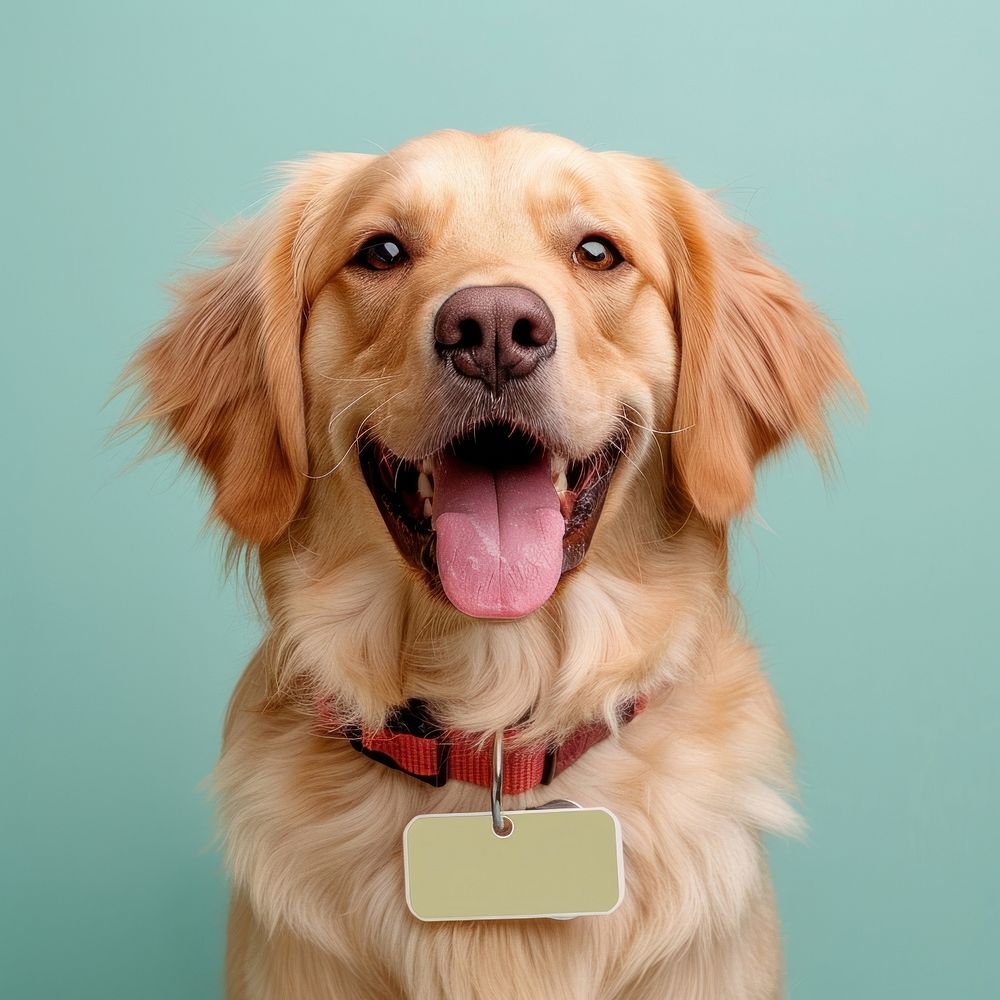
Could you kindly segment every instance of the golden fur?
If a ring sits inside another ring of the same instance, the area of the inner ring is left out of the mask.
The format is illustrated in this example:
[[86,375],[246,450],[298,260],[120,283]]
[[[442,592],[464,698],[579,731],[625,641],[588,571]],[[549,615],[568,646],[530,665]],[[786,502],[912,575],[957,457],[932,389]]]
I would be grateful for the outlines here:
[[[237,230],[220,266],[187,279],[172,317],[135,360],[145,399],[141,415],[198,464],[214,488],[214,515],[259,558],[269,632],[232,698],[216,781],[233,890],[227,970],[228,997],[235,998],[658,998],[770,998],[781,994],[778,931],[760,835],[795,831],[798,820],[786,801],[789,750],[775,699],[745,638],[727,585],[726,524],[752,504],[754,465],[797,434],[823,455],[825,403],[853,383],[826,325],[786,275],[761,258],[747,229],[726,219],[710,198],[652,161],[617,153],[592,153],[555,136],[510,130],[479,137],[450,131],[413,141],[384,156],[318,155],[295,167],[270,210]],[[447,422],[428,333],[437,308],[456,288],[479,284],[527,285],[546,300],[557,321],[559,345],[542,410],[551,432],[570,453],[586,454],[624,417],[631,436],[587,558],[538,612],[513,622],[470,620],[446,603],[400,557],[363,482],[354,446],[362,430],[373,427],[397,454],[430,454]],[[514,809],[561,797],[614,810],[624,830],[628,891],[615,915],[572,920],[421,924],[408,913],[402,889],[401,829],[418,812],[481,810],[485,790],[455,781],[437,790],[375,764],[338,739],[317,736],[313,707],[320,694],[373,727],[409,697],[429,700],[442,724],[488,734],[532,713],[524,739],[564,735],[587,718],[614,719],[615,705],[638,690],[652,694],[649,709],[546,786],[508,800]],[[389,230],[410,247],[415,266],[372,279],[344,266],[365,238]],[[607,233],[622,249],[630,266],[600,275],[571,266],[572,247],[588,232]]]

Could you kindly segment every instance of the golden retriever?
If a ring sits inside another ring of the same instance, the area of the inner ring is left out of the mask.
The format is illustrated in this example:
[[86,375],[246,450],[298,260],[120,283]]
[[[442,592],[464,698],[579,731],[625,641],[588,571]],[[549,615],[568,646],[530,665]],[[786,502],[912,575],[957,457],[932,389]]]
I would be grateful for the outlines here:
[[[320,154],[290,168],[285,187],[261,216],[237,228],[218,267],[189,276],[164,327],[135,357],[139,415],[201,468],[214,492],[213,515],[259,564],[268,633],[232,697],[216,781],[232,890],[226,977],[229,998],[631,998],[773,998],[781,993],[780,939],[761,834],[794,832],[798,819],[787,803],[789,748],[779,711],[727,587],[727,525],[753,503],[755,465],[797,436],[822,458],[828,448],[825,408],[853,382],[830,330],[788,277],[761,256],[750,233],[722,213],[711,198],[649,158],[589,151],[564,138],[516,129],[480,135],[448,131],[411,141],[386,155]],[[441,733],[513,733],[512,748],[556,750],[583,727],[603,726],[602,736],[573,762],[507,796],[505,806],[524,809],[558,797],[612,809],[623,829],[627,895],[613,915],[574,918],[422,923],[406,909],[401,832],[416,814],[485,810],[487,790],[453,772],[418,780],[360,752],[357,734],[379,734],[408,704],[420,704]],[[646,708],[626,723],[621,707],[639,698]]]

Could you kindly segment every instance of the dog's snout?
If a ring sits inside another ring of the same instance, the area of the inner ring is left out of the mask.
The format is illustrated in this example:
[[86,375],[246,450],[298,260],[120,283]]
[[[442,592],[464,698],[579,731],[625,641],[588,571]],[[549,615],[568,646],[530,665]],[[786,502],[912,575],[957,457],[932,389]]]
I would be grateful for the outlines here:
[[449,359],[458,373],[470,378],[482,379],[496,392],[509,380],[524,377],[536,369],[538,365],[553,354],[556,344],[555,321],[550,309],[542,298],[527,288],[516,286],[473,286],[456,291],[442,304],[435,319],[434,334],[437,351]]

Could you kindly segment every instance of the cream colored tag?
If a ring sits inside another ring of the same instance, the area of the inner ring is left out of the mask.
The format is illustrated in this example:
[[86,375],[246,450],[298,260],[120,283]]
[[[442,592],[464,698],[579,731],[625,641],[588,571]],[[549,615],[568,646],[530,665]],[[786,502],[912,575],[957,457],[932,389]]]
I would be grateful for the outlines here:
[[624,883],[620,826],[616,817],[604,808],[551,808],[503,812],[514,824],[509,837],[494,834],[491,813],[435,814],[416,816],[404,830],[404,863],[407,906],[415,916],[424,921],[565,917],[606,914],[615,910],[623,899]]

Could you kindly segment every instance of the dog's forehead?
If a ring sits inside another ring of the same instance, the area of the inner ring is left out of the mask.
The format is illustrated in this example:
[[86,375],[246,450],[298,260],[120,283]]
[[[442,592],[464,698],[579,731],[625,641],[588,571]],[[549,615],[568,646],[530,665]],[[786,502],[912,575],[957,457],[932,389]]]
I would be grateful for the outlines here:
[[482,135],[453,131],[441,132],[410,141],[385,155],[402,183],[430,194],[443,183],[482,185],[503,183],[514,187],[543,178],[550,171],[597,157],[586,149],[563,137],[517,129],[511,129]]
[[564,138],[519,130],[509,130],[482,136],[463,133],[440,133],[413,141],[382,157],[384,192],[399,214],[416,223],[433,217],[439,237],[446,231],[467,233],[474,228],[484,237],[491,230],[507,234],[519,224],[529,223],[528,231],[555,225],[562,216],[597,212],[609,186],[606,168],[599,156]]

